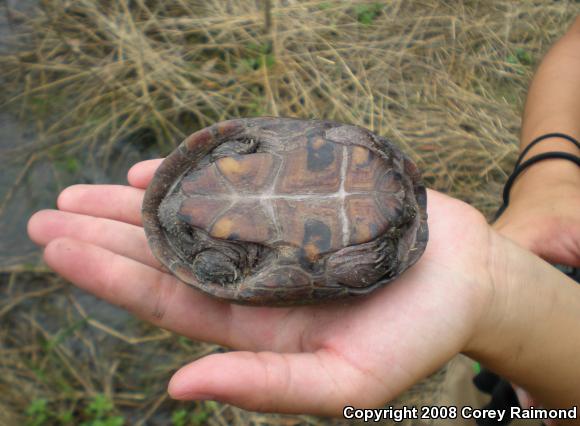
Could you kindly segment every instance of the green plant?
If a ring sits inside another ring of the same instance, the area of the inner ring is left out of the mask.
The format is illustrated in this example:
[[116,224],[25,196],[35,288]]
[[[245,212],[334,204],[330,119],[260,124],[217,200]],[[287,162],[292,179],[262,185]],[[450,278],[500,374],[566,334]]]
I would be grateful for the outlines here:
[[193,412],[190,417],[192,425],[197,426],[205,424],[205,423],[210,416],[211,412],[212,411],[207,411],[204,409],[199,410],[201,411]]
[[71,336],[74,332],[84,325],[87,321],[87,319],[81,319],[71,324],[67,327],[58,331],[52,338],[44,342],[44,348],[49,352],[62,343],[66,338]]
[[370,25],[380,14],[383,8],[383,4],[376,2],[378,3],[356,5],[354,9],[356,16],[357,21],[364,25]]
[[174,411],[171,416],[171,421],[173,426],[200,426],[206,424],[213,411],[217,410],[219,407],[217,403],[213,401],[207,401],[197,405],[193,411],[189,412],[183,408]]
[[532,65],[533,61],[533,58],[529,51],[525,50],[524,48],[518,47],[517,49],[516,47],[514,54],[509,55],[508,58],[508,62],[513,63],[518,63],[524,65]]
[[26,426],[40,426],[46,423],[49,418],[50,414],[47,401],[44,399],[36,399],[31,402],[28,406],[25,413],[27,418]]
[[80,160],[72,156],[67,156],[67,157],[60,159],[56,162],[56,167],[60,170],[73,174],[78,172],[81,167]]
[[183,409],[179,409],[179,410],[174,411],[171,416],[171,424],[174,426],[186,426],[187,424],[187,414],[188,416],[187,410]]
[[245,68],[249,70],[257,70],[263,67],[270,68],[276,63],[275,58],[271,51],[271,46],[267,43],[261,44],[249,43],[246,48],[247,55],[248,56],[242,59],[242,63]]
[[114,416],[114,405],[104,394],[97,394],[88,405],[85,409],[84,413],[87,419],[85,422],[81,423],[81,426],[120,426],[124,424],[124,418],[121,416]]
[[60,425],[66,425],[73,424],[74,417],[73,415],[73,411],[71,410],[65,410],[57,415],[58,423]]

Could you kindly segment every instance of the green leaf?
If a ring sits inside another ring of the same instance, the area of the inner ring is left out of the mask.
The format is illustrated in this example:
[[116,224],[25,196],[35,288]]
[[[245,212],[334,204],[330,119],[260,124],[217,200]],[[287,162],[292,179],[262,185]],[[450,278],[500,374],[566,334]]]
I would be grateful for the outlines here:
[[512,54],[510,54],[506,59],[507,62],[514,65],[518,64],[518,61],[516,56]]
[[526,50],[522,48],[517,48],[515,53],[518,60],[522,65],[530,65],[533,63],[533,59],[530,53]]
[[65,338],[72,335],[74,331],[78,329],[89,320],[84,318],[75,322],[64,329],[60,329],[52,338],[44,343],[44,347],[47,351],[51,351],[55,347],[59,345]]
[[27,426],[41,426],[47,423],[49,417],[48,402],[44,399],[36,399],[31,402],[26,409],[25,413],[28,418],[26,422]]
[[60,424],[68,424],[73,422],[73,412],[72,410],[68,410],[58,414],[59,425]]
[[109,417],[109,418],[105,420],[105,422],[104,426],[121,426],[125,423],[124,418],[125,417],[119,416],[115,416],[113,417]]
[[205,424],[210,415],[210,413],[205,411],[200,411],[202,412],[195,412],[191,414],[190,419],[191,423],[196,426],[200,425]]
[[354,9],[357,21],[364,25],[370,25],[380,14],[382,12],[383,6],[381,3],[374,3],[372,4],[366,4],[356,5]]
[[173,426],[184,426],[186,425],[187,417],[188,412],[184,409],[181,409],[174,411],[171,416],[171,421]]
[[97,394],[89,404],[86,409],[86,413],[98,419],[103,417],[114,409],[112,402],[103,394]]
[[43,399],[37,399],[32,401],[29,405],[26,410],[26,414],[29,415],[34,415],[39,413],[43,413],[47,412],[47,400]]
[[506,57],[506,61],[511,64],[516,65],[521,65],[528,66],[533,64],[533,58],[531,54],[526,50],[522,48],[516,48],[514,53],[510,54]]

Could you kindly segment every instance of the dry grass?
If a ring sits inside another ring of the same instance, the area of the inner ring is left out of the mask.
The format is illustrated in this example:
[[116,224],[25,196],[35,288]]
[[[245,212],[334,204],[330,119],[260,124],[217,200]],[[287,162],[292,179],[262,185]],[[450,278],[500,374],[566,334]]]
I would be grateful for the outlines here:
[[563,32],[575,11],[565,2],[392,1],[387,5],[365,2],[308,1],[282,0],[273,3],[271,30],[265,30],[264,13],[253,1],[172,1],[44,0],[37,16],[27,21],[28,32],[14,55],[1,57],[2,72],[16,90],[3,96],[26,113],[31,110],[61,111],[42,128],[45,146],[61,145],[70,149],[104,149],[113,142],[144,131],[152,132],[164,153],[193,130],[219,120],[238,116],[275,115],[334,119],[366,126],[399,142],[420,163],[431,186],[459,196],[487,211],[497,203],[497,186],[487,187],[504,179],[507,166],[515,154],[520,107],[534,62],[552,41]]
[[[274,115],[332,119],[363,125],[395,140],[420,164],[429,186],[463,199],[489,215],[498,206],[500,189],[516,156],[520,112],[533,67],[553,41],[563,33],[580,7],[568,1],[392,1],[387,4],[366,2],[272,0],[271,23],[266,25],[265,1],[118,0],[44,0],[33,17],[10,14],[24,31],[14,42],[15,52],[0,57],[0,73],[5,81],[0,100],[34,125],[41,140],[33,146],[16,146],[2,155],[29,156],[31,150],[73,153],[87,150],[107,156],[118,140],[129,140],[146,150],[144,134],[165,154],[190,132],[219,120],[241,116]],[[104,394],[135,423],[161,424],[180,407],[165,398],[164,387],[171,370],[187,361],[217,348],[194,344],[127,319],[119,326],[85,313],[80,296],[47,274],[29,276],[15,271],[5,274],[0,312],[0,411],[8,424],[20,424],[22,411],[34,400],[46,398],[52,411],[80,414],[94,395]],[[317,424],[329,422],[308,417],[256,415],[228,406],[198,406],[195,412],[208,412],[211,424]],[[60,307],[49,328],[39,317],[52,315],[53,304]],[[433,389],[426,385],[408,398],[422,398]],[[10,283],[25,278],[29,284],[18,288]],[[156,363],[144,375],[141,366]]]

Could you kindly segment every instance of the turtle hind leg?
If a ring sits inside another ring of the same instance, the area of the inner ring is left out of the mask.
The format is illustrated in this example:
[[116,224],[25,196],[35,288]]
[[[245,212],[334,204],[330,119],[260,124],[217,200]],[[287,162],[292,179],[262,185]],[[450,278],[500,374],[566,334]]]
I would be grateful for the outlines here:
[[229,257],[217,250],[209,249],[208,250],[204,250],[197,254],[192,266],[193,272],[200,281],[206,283],[217,283],[223,285],[231,284],[238,280],[241,276],[239,269]]
[[168,234],[171,247],[184,265],[202,282],[224,285],[240,282],[254,268],[260,268],[265,261],[271,256],[272,249],[259,243],[241,243],[214,238],[205,231],[191,225],[181,217],[179,211],[184,198],[182,194],[177,193],[168,195],[162,202],[158,211],[158,217],[164,232]]
[[185,223],[180,219],[178,214],[181,203],[184,197],[179,194],[170,194],[162,201],[158,210],[158,219],[165,233],[171,237],[168,240],[173,248],[180,256],[186,262],[192,261],[196,252],[201,248],[198,240],[193,233],[191,227]]
[[399,268],[398,249],[399,236],[395,233],[387,233],[369,242],[344,248],[331,255],[327,260],[326,265],[327,276],[332,280],[349,287],[356,288],[365,288],[377,283],[379,281],[388,281],[396,276]]

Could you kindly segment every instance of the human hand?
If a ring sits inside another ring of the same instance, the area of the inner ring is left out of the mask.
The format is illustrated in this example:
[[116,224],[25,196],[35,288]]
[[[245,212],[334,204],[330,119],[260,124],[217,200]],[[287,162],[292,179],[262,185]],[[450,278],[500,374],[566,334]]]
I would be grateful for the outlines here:
[[548,261],[576,267],[580,266],[580,169],[571,162],[548,160],[533,165],[518,178],[512,189],[509,206],[493,225],[495,230]]
[[338,415],[346,404],[362,407],[379,406],[433,372],[461,350],[469,351],[491,301],[493,283],[488,270],[490,229],[477,211],[462,202],[433,191],[428,191],[428,205],[430,240],[424,254],[417,264],[392,283],[368,296],[355,300],[316,306],[284,308],[249,307],[229,304],[210,298],[166,273],[150,252],[141,225],[141,204],[144,191],[160,161],[155,160],[136,164],[128,174],[132,186],[78,185],[65,189],[58,198],[58,211],[48,210],[36,213],[29,221],[29,236],[45,248],[44,259],[50,267],[79,287],[128,310],[143,319],[192,339],[219,343],[239,351],[209,355],[178,370],[169,384],[169,394],[176,399],[215,399],[255,411],[292,412]]

